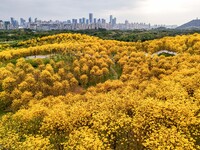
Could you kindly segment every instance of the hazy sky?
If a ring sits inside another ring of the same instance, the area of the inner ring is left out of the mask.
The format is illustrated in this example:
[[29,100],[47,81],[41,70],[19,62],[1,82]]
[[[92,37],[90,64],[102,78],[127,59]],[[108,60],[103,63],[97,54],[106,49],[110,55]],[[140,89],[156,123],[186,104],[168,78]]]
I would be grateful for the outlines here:
[[180,25],[195,18],[200,17],[200,0],[0,0],[0,20],[10,20],[10,17],[14,17],[15,19],[19,20],[20,17],[27,19],[31,16],[33,18],[37,17],[38,19],[47,20],[59,20],[63,21],[74,18],[79,18],[84,17],[88,18],[88,13],[92,12],[96,18],[105,18],[108,22],[109,15],[111,14],[117,18],[117,22],[124,22],[126,19],[130,22],[142,22],[154,24],[173,24]]

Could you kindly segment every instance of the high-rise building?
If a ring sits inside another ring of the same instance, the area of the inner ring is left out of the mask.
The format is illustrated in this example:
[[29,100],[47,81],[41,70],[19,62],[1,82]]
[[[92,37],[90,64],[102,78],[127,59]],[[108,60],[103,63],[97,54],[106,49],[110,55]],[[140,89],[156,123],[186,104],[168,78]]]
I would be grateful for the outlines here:
[[29,20],[29,23],[32,23],[32,20],[30,16],[28,20]]
[[112,14],[111,16],[110,14],[110,19],[109,24],[112,26],[116,25],[116,21],[117,21],[116,17],[113,18]]
[[10,28],[10,24],[11,26],[10,21],[5,21],[4,24],[6,30],[9,30]]
[[82,18],[79,18],[79,24],[80,24],[84,23],[82,22]]
[[4,23],[1,19],[0,22],[0,29],[4,29]]
[[67,20],[67,24],[71,24],[71,20]]
[[97,19],[95,17],[94,19],[94,23],[96,24],[97,23]]
[[112,24],[113,18],[112,14],[111,16],[110,14],[110,19],[109,23]]
[[101,19],[99,17],[98,21],[98,24],[101,24]]
[[24,20],[26,19],[20,18],[20,25],[23,26],[24,26],[26,21]]
[[11,25],[13,25],[14,27],[15,21],[13,17],[12,16],[11,19]]
[[72,19],[72,24],[77,24],[78,23],[77,19]]
[[125,20],[125,25],[128,25],[129,24],[128,20]]
[[112,25],[116,25],[117,23],[117,21],[116,16],[112,21]]
[[92,24],[93,22],[93,13],[89,13],[89,23]]
[[106,24],[106,20],[104,19],[103,18],[101,22],[103,23],[101,24]]
[[89,24],[89,19],[86,19],[86,24]]
[[12,17],[11,18],[11,26],[15,28],[18,27],[18,21],[16,20]]
[[82,19],[82,23],[85,24],[86,24],[86,18],[83,17]]

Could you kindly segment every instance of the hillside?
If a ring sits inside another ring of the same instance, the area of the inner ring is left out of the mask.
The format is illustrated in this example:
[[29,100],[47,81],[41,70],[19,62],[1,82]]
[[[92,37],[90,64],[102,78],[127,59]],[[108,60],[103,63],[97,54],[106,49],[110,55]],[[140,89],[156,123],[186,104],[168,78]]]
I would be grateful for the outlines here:
[[176,28],[179,29],[185,29],[183,30],[190,29],[199,29],[200,27],[200,19],[196,19],[194,20],[193,20],[178,27]]
[[158,39],[168,36],[174,36],[178,35],[189,34],[200,33],[200,30],[196,29],[192,30],[184,30],[170,29],[166,29],[158,28],[160,29],[144,30],[122,30],[124,31],[118,30],[105,30],[101,29],[93,30],[79,30],[73,31],[67,30],[63,30],[43,31],[37,31],[25,29],[17,30],[0,30],[0,44],[4,43],[6,47],[7,43],[11,44],[14,48],[19,41],[22,41],[35,38],[35,39],[62,33],[77,33],[89,35],[98,37],[102,39],[110,40],[114,40],[130,42],[145,41],[149,40]]
[[17,42],[14,46],[8,43],[7,46],[0,44],[0,121],[0,149],[12,149],[16,150],[37,149],[51,149],[62,150],[75,149],[79,150],[116,149],[122,149],[126,150],[133,149],[139,150],[148,149],[154,150],[163,149],[185,149],[191,150],[200,149],[200,71],[200,34],[195,34],[172,37],[166,37],[159,39],[142,42],[122,42],[114,40],[105,40],[92,36],[81,34],[60,34],[31,39],[24,41]]

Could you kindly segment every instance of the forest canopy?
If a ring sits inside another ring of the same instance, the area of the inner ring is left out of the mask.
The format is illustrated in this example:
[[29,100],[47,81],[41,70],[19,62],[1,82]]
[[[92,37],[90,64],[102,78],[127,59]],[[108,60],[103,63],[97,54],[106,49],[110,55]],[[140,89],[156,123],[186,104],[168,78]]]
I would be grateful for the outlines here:
[[[70,149],[88,150],[107,149],[133,149],[137,150],[150,149],[154,150],[163,149],[181,149],[185,150],[200,149],[200,46],[200,34],[196,33],[194,34],[171,37],[166,37],[159,39],[145,41],[127,42],[112,40],[107,40],[96,37],[83,34],[62,33],[16,42],[14,46],[8,43],[0,44],[0,149],[17,149],[22,150],[31,149],[55,149],[59,150]],[[165,54],[158,55],[158,52],[164,50]]]

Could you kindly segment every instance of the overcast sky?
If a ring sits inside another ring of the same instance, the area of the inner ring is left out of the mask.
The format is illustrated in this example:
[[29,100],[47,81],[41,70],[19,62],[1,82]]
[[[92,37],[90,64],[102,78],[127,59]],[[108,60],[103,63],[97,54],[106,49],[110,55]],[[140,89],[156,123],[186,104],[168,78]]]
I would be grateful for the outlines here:
[[180,25],[193,19],[200,17],[200,0],[0,0],[0,20],[10,20],[10,17],[13,17],[18,20],[21,17],[28,20],[28,17],[36,18],[44,20],[59,20],[63,21],[74,18],[79,18],[84,17],[88,18],[88,13],[93,13],[95,18],[106,18],[107,22],[110,14],[117,18],[117,22],[123,22],[127,19],[130,22],[142,22],[154,24],[161,24],[174,25],[172,24]]

